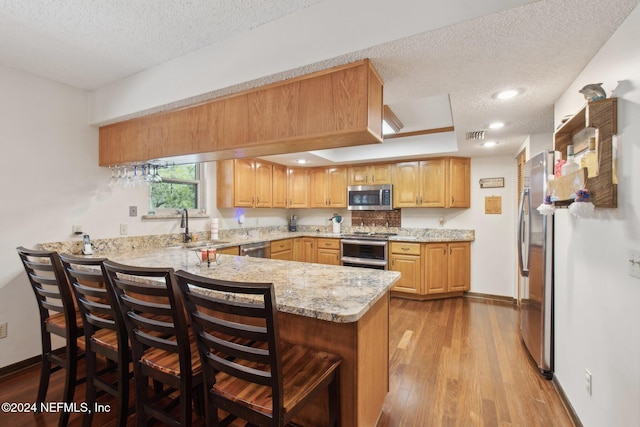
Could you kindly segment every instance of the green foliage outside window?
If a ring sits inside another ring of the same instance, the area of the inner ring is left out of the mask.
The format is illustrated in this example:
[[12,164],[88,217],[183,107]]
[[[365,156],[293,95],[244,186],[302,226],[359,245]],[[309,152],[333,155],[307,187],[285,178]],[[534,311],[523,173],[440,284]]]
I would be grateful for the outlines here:
[[158,169],[158,173],[162,178],[162,182],[152,184],[151,189],[151,209],[155,210],[160,209],[194,209],[198,208],[199,169],[197,164],[186,164],[184,165],[176,165]]

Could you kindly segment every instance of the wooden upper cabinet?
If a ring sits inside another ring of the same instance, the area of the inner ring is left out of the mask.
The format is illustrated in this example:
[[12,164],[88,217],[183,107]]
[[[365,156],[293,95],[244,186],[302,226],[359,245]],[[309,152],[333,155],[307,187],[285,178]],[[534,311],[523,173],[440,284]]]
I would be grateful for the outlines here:
[[255,200],[254,207],[272,207],[272,163],[256,160],[254,163],[255,171]]
[[99,133],[99,166],[105,166],[161,159],[171,159],[175,162],[192,162],[251,157],[368,144],[382,141],[382,82],[367,59],[231,95],[194,106],[155,114],[101,127]]
[[420,162],[420,189],[421,193],[419,207],[445,207],[446,203],[446,179],[447,163],[446,159],[439,158],[425,160]]
[[313,189],[310,193],[310,202],[309,206],[312,208],[323,208],[328,206],[327,191],[328,184],[327,181],[327,172],[325,168],[315,168],[309,170],[309,187]]
[[308,169],[304,168],[288,168],[287,170],[288,200],[289,198],[287,207],[292,208],[307,208],[310,206],[309,175]]
[[255,170],[254,162],[250,159],[236,159],[234,162],[234,207],[254,207],[255,199],[255,191],[256,187]]
[[237,159],[233,160],[217,161],[216,183],[217,189],[217,208],[240,207],[254,208],[259,207],[272,207],[272,163],[251,159]]
[[340,166],[338,167],[314,168],[310,170],[310,187],[311,191],[310,208],[316,208],[330,207],[343,208],[347,207],[347,197],[346,193],[347,185],[347,168]]
[[327,178],[328,186],[327,190],[328,202],[328,207],[347,208],[347,168],[341,166],[339,167],[333,167],[327,168]]
[[447,191],[448,191],[447,198],[448,207],[461,208],[470,208],[470,158],[463,158],[451,157],[449,160],[449,171]]
[[348,167],[348,185],[364,185],[368,184],[369,172],[369,165],[354,165]]
[[396,163],[392,170],[394,198],[394,208],[411,207],[428,207],[433,208],[470,207],[470,158],[445,157],[427,159],[419,161],[403,162]]
[[287,167],[283,165],[273,164],[272,167],[272,208],[287,208]]
[[418,206],[420,194],[420,162],[416,161],[410,162],[400,162],[395,164],[393,168],[393,208],[414,207]]
[[348,167],[348,185],[361,185],[384,184],[389,184],[392,182],[391,173],[391,164],[374,164],[370,165],[354,165]]

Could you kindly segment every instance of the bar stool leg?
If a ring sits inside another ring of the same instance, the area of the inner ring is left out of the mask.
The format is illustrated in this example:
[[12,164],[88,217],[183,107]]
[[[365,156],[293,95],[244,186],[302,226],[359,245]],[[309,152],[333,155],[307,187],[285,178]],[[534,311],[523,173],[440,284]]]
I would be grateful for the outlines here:
[[49,357],[51,353],[51,339],[49,334],[42,334],[42,364],[38,391],[36,400],[37,406],[37,412],[40,412],[41,405],[45,400],[48,388],[50,375],[51,375],[51,361]]

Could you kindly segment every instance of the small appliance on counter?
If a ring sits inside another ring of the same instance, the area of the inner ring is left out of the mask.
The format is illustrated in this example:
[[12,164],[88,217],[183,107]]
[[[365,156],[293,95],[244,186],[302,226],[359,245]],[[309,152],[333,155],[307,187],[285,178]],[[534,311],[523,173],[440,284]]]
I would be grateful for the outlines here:
[[289,224],[288,228],[290,232],[296,232],[297,230],[297,215],[291,215],[289,219]]
[[329,220],[332,224],[332,232],[335,234],[340,234],[341,230],[341,223],[343,222],[343,218],[339,215],[337,214],[333,214],[333,215]]
[[90,240],[90,236],[88,234],[84,234],[83,237],[83,249],[82,253],[85,255],[92,255],[93,251],[92,244]]

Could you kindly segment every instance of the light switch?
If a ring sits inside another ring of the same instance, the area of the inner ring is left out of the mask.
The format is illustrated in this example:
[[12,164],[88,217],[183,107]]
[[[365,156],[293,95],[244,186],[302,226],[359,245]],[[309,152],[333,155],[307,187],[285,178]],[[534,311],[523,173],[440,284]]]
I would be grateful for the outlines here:
[[633,277],[640,278],[640,251],[634,250],[629,250],[629,274]]

